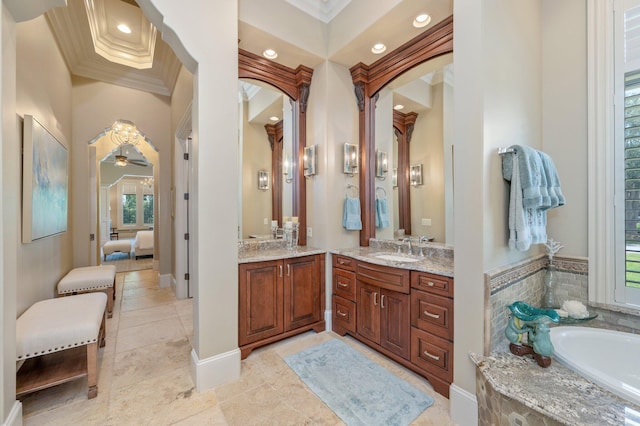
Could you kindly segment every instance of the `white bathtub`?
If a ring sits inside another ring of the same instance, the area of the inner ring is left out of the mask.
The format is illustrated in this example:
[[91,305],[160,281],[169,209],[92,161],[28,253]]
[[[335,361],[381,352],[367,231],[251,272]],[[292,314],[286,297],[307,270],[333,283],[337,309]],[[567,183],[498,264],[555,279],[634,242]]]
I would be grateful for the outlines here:
[[640,335],[587,327],[575,327],[562,326],[552,328],[550,333],[555,352],[554,358],[586,378],[635,404],[640,405],[640,370],[638,363],[640,356]]

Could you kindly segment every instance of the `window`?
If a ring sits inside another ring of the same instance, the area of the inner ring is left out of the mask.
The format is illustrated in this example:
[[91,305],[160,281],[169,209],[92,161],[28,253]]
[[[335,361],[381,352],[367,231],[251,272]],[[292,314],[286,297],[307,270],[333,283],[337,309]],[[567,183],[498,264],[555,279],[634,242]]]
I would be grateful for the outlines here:
[[123,178],[117,185],[118,197],[118,210],[119,214],[118,221],[118,228],[126,229],[147,228],[154,225],[154,202],[153,187],[146,184],[137,177]]
[[614,0],[610,2],[588,2],[588,20],[589,114],[588,118],[589,134],[589,302],[632,307],[636,309],[640,306],[640,0]]
[[137,221],[136,218],[136,213],[137,205],[136,207],[137,196],[134,192],[133,194],[122,194],[122,213],[123,221],[122,219],[124,225],[135,225]]
[[154,196],[146,193],[143,197],[143,221],[145,225],[153,225],[154,221],[154,215],[153,211],[154,203]]

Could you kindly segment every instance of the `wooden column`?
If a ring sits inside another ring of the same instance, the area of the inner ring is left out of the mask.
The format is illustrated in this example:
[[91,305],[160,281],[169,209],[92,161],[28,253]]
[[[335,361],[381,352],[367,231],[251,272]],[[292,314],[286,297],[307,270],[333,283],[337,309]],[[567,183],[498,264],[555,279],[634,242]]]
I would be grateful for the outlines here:
[[398,145],[398,172],[397,176],[398,182],[399,228],[404,229],[406,235],[411,235],[411,221],[410,182],[410,148],[409,144],[418,113],[412,112],[406,114],[394,110],[393,115],[393,125]]

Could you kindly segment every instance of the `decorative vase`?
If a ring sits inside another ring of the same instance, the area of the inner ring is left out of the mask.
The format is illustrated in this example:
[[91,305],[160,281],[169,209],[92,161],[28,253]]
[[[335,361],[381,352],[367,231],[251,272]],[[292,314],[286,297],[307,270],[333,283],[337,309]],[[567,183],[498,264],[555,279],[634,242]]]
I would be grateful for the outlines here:
[[556,266],[552,264],[549,264],[544,278],[544,294],[543,298],[542,307],[547,309],[560,307],[559,301],[556,294],[557,280]]

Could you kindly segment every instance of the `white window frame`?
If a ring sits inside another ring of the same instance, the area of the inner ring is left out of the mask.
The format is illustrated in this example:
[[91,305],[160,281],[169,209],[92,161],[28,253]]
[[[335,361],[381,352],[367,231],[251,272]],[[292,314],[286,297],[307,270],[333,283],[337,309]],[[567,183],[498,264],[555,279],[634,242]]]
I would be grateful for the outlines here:
[[600,0],[587,2],[588,92],[588,142],[589,242],[589,302],[637,308],[640,304],[640,290],[625,287],[625,242],[623,212],[625,207],[624,194],[624,168],[615,166],[624,163],[623,140],[624,134],[624,71],[619,72],[620,76],[616,79],[616,70],[624,70],[624,59],[622,53],[624,8],[631,0]]
[[[143,197],[145,194],[150,195],[154,195],[153,188],[147,188],[140,182],[140,178],[131,178],[129,179],[122,179],[117,185],[117,211],[118,229],[124,230],[131,229],[144,229],[155,226],[155,224],[144,224],[144,204]],[[122,199],[122,195],[126,193],[131,194],[131,192],[124,191],[124,187],[134,185],[135,185],[136,203],[136,224],[123,224]],[[154,197],[154,203],[156,202],[155,195]],[[154,223],[156,218],[154,213]]]

